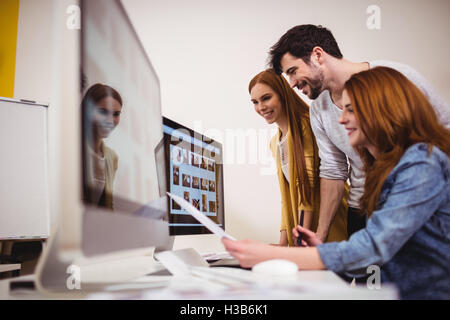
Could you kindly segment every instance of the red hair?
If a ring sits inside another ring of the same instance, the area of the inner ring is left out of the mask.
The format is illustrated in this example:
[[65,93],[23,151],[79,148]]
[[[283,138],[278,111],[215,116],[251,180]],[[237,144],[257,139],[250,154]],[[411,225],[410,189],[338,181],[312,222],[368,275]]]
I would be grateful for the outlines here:
[[369,143],[375,147],[378,153],[376,160],[365,148],[359,147],[355,148],[359,154],[364,164],[364,171],[366,175],[363,195],[360,200],[360,207],[370,215],[377,209],[378,201],[382,187],[388,175],[411,145],[422,142],[428,144],[430,153],[434,145],[450,156],[450,131],[440,124],[433,108],[422,92],[401,73],[393,69],[385,67],[378,67],[353,75],[345,84],[345,89],[349,96],[357,122]]

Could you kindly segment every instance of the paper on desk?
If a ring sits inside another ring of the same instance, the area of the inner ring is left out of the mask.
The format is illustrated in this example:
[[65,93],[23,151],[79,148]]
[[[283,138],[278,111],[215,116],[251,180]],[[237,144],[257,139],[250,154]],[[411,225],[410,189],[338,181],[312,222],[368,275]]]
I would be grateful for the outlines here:
[[232,240],[236,240],[235,238],[229,235],[213,221],[205,215],[201,213],[201,212],[188,202],[182,198],[176,195],[169,193],[167,193],[170,197],[174,199],[180,206],[188,212],[208,229],[215,234],[220,238],[224,237],[228,238]]

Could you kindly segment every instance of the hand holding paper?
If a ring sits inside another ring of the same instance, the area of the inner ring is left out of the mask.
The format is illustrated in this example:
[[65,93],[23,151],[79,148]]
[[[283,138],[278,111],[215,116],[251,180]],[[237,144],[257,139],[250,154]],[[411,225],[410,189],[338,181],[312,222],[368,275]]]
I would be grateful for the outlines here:
[[213,221],[205,215],[203,214],[192,205],[188,202],[182,198],[176,195],[169,193],[167,193],[170,197],[174,199],[180,206],[188,212],[208,229],[215,234],[221,238],[225,237],[232,240],[236,240],[235,238],[229,235]]

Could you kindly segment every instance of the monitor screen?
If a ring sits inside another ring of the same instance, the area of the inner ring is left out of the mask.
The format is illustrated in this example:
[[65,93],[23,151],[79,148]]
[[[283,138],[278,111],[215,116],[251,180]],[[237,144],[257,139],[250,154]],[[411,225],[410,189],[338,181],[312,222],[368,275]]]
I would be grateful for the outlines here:
[[[225,229],[224,214],[223,171],[222,144],[202,135],[187,127],[163,117],[164,140],[166,156],[169,160],[167,167],[167,182],[170,192],[184,198],[201,212]],[[169,223],[170,235],[182,235],[211,233],[186,211],[179,206],[175,201],[170,200],[169,207]]]
[[[86,205],[95,208],[101,209],[106,220],[114,219],[117,214],[167,221],[166,168],[162,123],[159,80],[120,1],[100,0],[82,2],[81,73],[83,200]],[[131,227],[124,230],[124,236],[136,234],[136,230]],[[105,230],[107,224],[98,222]],[[104,231],[112,234],[118,230]],[[146,236],[151,234],[150,229]],[[124,247],[128,246],[122,241]]]

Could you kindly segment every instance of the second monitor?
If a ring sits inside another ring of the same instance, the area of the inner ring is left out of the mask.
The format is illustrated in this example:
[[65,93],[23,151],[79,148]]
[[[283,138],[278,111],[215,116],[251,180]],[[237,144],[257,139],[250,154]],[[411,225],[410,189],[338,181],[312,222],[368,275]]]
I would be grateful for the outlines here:
[[[223,167],[222,144],[191,129],[163,116],[163,127],[166,158],[170,160],[167,169],[167,184],[170,192],[183,198],[225,230],[224,212]],[[169,223],[170,235],[180,235],[207,234],[211,232],[207,229],[174,201],[170,199],[169,206]]]

